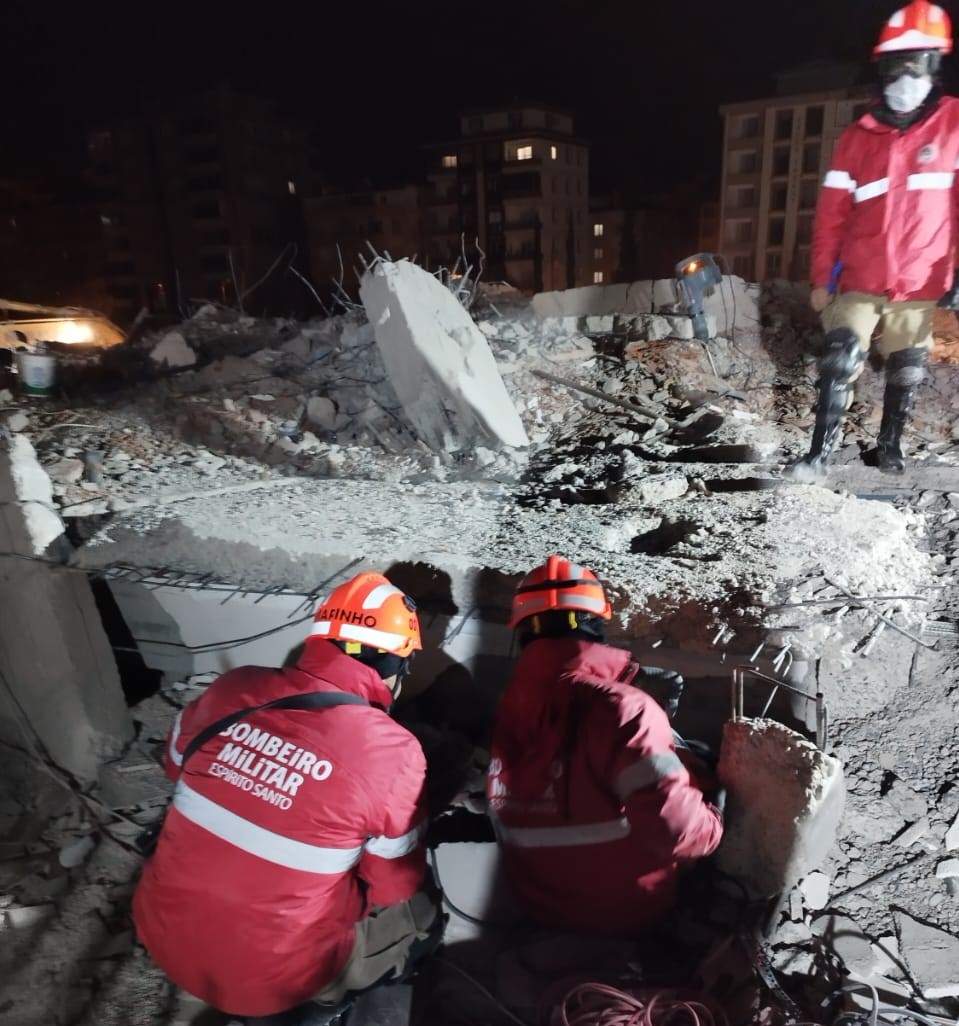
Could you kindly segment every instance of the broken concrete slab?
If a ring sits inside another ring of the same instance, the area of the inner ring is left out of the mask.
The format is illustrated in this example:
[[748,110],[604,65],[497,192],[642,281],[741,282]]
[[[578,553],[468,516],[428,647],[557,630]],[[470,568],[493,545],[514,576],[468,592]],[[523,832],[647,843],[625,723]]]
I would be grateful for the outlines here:
[[725,724],[718,776],[729,792],[724,839],[718,853],[718,864],[724,871],[740,879],[754,894],[769,897],[785,892],[825,860],[835,841],[845,802],[845,788],[841,763],[818,749],[813,743],[781,724],[771,720],[737,720]]
[[930,999],[945,997],[959,996],[959,938],[937,927],[925,923],[900,910],[895,917],[901,945],[902,955],[912,974],[925,996]]
[[841,958],[848,971],[864,975],[871,974],[875,960],[870,939],[852,918],[838,914],[829,914],[817,918],[812,925],[812,933],[821,938],[825,944]]
[[380,261],[363,277],[360,292],[391,382],[406,415],[422,439],[436,451],[454,452],[477,445],[523,447],[530,443],[516,409],[505,388],[486,338],[451,292],[432,275],[406,260],[395,263]]
[[804,907],[813,911],[823,910],[828,904],[831,882],[830,877],[823,873],[817,871],[809,874],[803,879],[800,885]]
[[170,331],[161,340],[150,352],[149,356],[151,361],[160,367],[170,369],[188,367],[195,365],[197,361],[197,354],[189,345],[180,331]]

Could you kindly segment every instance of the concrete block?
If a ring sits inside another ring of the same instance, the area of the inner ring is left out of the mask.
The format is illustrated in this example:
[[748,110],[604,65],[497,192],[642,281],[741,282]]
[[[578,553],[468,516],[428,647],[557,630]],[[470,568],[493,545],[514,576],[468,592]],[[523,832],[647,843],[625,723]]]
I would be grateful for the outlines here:
[[[0,671],[17,698],[17,705],[53,759],[83,782],[95,781],[100,761],[118,753],[132,734],[132,726],[123,697],[117,667],[85,574],[63,570],[38,559],[0,558]],[[10,497],[0,507],[0,551],[35,557],[56,555],[53,550],[69,549],[59,517],[45,501],[52,495],[49,478],[42,470],[28,441],[18,437],[0,455],[0,494]],[[5,709],[0,704],[0,729],[18,738],[22,726],[17,718],[3,720]]]
[[871,941],[855,921],[848,916],[833,914],[816,918],[812,926],[812,933],[822,938],[826,945],[842,959],[848,971],[863,975],[871,973],[875,961]]
[[51,481],[37,460],[35,450],[26,436],[18,435],[10,438],[5,447],[0,441],[0,504],[7,503],[37,502],[53,507],[53,498]]
[[190,367],[196,364],[197,358],[196,354],[186,341],[183,335],[177,331],[172,331],[167,333],[151,351],[149,355],[151,361],[161,367],[172,368]]
[[959,938],[936,927],[928,925],[903,912],[897,912],[896,919],[903,957],[926,998],[935,998],[959,996]]
[[821,752],[813,743],[778,722],[767,720],[742,720],[725,724],[718,775],[729,792],[724,838],[717,857],[720,868],[739,879],[757,895],[770,897],[788,890],[802,878],[820,866],[834,844],[845,802],[845,786],[840,761]]
[[[436,860],[442,886],[451,903],[471,917],[485,921],[508,925],[520,921],[521,915],[505,878],[499,848],[496,843],[460,843],[441,844],[436,851]],[[484,930],[450,911],[451,916],[446,935],[446,946],[484,936]]]
[[586,317],[586,331],[595,334],[608,334],[613,332],[614,328],[614,317],[611,313],[607,315],[595,315]]
[[407,417],[421,438],[434,450],[452,452],[481,445],[524,447],[530,444],[520,417],[506,390],[487,341],[463,307],[436,278],[411,262],[382,262],[364,276],[359,290],[389,377]]

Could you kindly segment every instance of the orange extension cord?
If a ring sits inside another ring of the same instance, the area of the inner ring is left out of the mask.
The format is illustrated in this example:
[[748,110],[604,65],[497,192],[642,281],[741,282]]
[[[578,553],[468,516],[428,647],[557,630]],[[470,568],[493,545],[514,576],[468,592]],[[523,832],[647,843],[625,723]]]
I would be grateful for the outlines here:
[[599,983],[586,983],[576,987],[566,995],[559,1010],[561,1026],[729,1026],[725,1013],[706,997],[701,994],[682,996],[678,992],[667,990],[640,991],[632,994]]

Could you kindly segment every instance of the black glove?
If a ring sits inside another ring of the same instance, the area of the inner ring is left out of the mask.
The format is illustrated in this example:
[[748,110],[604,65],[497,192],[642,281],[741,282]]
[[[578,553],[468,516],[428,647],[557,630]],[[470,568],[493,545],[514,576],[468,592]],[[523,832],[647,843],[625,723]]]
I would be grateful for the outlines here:
[[954,275],[954,282],[950,290],[946,292],[938,302],[937,307],[953,311],[959,311],[959,269],[957,269]]

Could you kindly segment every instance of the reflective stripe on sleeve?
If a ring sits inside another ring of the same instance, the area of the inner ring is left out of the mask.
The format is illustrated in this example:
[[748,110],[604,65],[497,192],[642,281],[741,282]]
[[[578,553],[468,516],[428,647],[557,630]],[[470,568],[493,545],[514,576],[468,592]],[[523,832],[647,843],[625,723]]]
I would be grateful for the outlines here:
[[381,836],[369,838],[365,845],[365,852],[382,858],[391,859],[397,859],[409,854],[417,849],[425,829],[425,823],[421,823],[402,836],[394,838],[386,836]]
[[663,779],[681,774],[684,769],[683,763],[675,752],[668,751],[651,755],[642,759],[628,767],[620,773],[616,781],[615,790],[618,796],[623,800],[635,792],[654,785]]
[[168,748],[169,757],[172,763],[178,767],[182,765],[183,759],[183,755],[178,751],[176,746],[180,736],[183,711],[181,710],[177,715],[172,726]]
[[953,172],[926,172],[909,175],[907,179],[907,190],[943,190],[952,188],[955,176]]
[[341,848],[321,847],[292,839],[261,827],[223,807],[195,791],[181,780],[177,785],[172,806],[189,821],[237,848],[262,859],[286,868],[319,874],[338,874],[348,871],[358,863],[363,847]]
[[491,813],[494,828],[498,838],[506,844],[521,848],[546,848],[584,846],[622,840],[630,835],[630,827],[628,820],[624,817],[618,820],[589,824],[583,824],[553,827],[523,828],[506,826],[495,814]]
[[888,193],[889,188],[889,177],[867,183],[864,185],[856,188],[854,192],[854,198],[857,203]]
[[826,174],[823,183],[823,187],[837,189],[854,192],[857,187],[856,181],[845,171],[831,170]]

